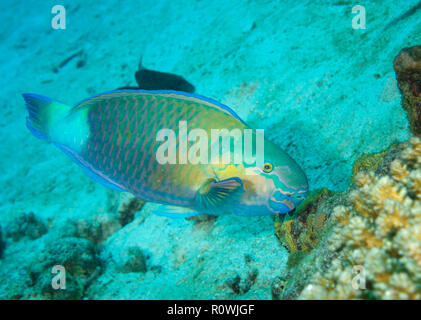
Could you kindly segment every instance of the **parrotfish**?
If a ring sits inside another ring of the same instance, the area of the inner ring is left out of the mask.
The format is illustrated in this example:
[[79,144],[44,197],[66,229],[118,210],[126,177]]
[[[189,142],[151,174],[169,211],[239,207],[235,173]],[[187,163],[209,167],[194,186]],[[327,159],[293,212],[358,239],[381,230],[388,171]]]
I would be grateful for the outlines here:
[[[28,111],[27,126],[36,137],[53,143],[72,159],[93,179],[114,190],[130,193],[146,201],[163,204],[161,215],[175,217],[186,217],[198,214],[232,214],[249,216],[254,215],[283,214],[294,210],[307,194],[308,186],[306,175],[297,163],[285,152],[272,142],[264,138],[264,154],[261,163],[240,160],[238,148],[221,149],[223,155],[229,155],[228,160],[204,161],[190,161],[197,153],[191,150],[197,141],[191,136],[184,147],[180,136],[188,134],[183,127],[198,128],[211,137],[213,130],[243,131],[249,130],[257,142],[257,131],[248,126],[232,109],[212,99],[190,93],[174,91],[123,90],[102,93],[84,100],[72,107],[58,101],[36,94],[23,94]],[[167,142],[166,156],[173,150],[180,150],[176,161],[164,163],[156,159],[162,145]],[[163,129],[179,133],[178,139],[174,141],[157,138]],[[215,145],[215,140],[204,141],[208,151]],[[252,155],[257,156],[256,147],[252,144]],[[200,154],[200,159],[209,159]]]

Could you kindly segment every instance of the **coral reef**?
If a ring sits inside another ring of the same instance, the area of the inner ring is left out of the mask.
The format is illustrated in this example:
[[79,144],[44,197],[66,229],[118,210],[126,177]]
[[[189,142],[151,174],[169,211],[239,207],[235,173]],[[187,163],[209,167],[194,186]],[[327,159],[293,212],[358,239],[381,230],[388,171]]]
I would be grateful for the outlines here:
[[[91,241],[84,239],[72,237],[64,237],[60,234],[50,232],[43,237],[29,241],[12,242],[8,248],[8,254],[1,260],[0,278],[9,280],[0,282],[0,299],[82,299],[87,288],[102,271],[102,265],[98,255],[98,247]],[[65,278],[65,289],[54,289],[52,285],[53,278],[58,274],[53,272],[53,266],[64,266]]]
[[145,203],[146,202],[128,193],[122,193],[120,199],[120,204],[118,210],[118,214],[121,225],[124,226],[133,221],[135,213],[141,210]]
[[332,211],[338,204],[347,204],[347,198],[348,190],[343,192],[333,192],[326,189],[320,189],[311,192],[305,201],[299,207],[296,213],[289,217],[285,216],[281,221],[279,216],[275,218],[275,233],[283,246],[290,252],[287,264],[288,268],[284,270],[271,281],[271,291],[272,299],[278,300],[282,299],[285,300],[296,299],[309,281],[313,274],[324,267],[330,256],[330,254],[326,248],[325,243],[331,234],[331,231],[335,223],[333,216],[325,213]]
[[13,241],[17,241],[24,237],[26,237],[33,240],[38,238],[47,232],[47,228],[45,224],[38,218],[37,218],[33,212],[28,213],[22,213],[18,214],[16,218],[14,218],[12,222],[7,225],[5,229],[5,236],[12,239]]
[[387,150],[377,153],[367,154],[365,153],[358,159],[354,163],[352,171],[353,175],[352,179],[353,178],[360,172],[365,171],[369,171],[369,170],[373,171],[377,169],[383,162],[384,155],[385,156],[388,152],[388,150]]
[[[100,261],[97,255],[97,249],[91,241],[84,239],[68,237],[69,238],[58,239],[49,245],[43,255],[39,258],[40,262],[28,266],[28,272],[31,278],[33,285],[32,290],[33,294],[32,298],[51,299],[82,299],[85,289],[95,277],[99,275],[100,271]],[[58,265],[65,267],[66,277],[66,290],[57,290],[52,287],[51,282],[53,276],[51,272],[53,266]]]
[[74,221],[69,221],[66,226],[67,230],[64,230],[65,233],[72,236],[84,238],[92,241],[95,243],[101,243],[105,241],[108,237],[120,229],[122,226],[118,217],[114,214],[100,214],[92,218],[86,219],[82,219]]
[[118,271],[122,273],[137,272],[145,273],[147,270],[146,258],[144,254],[140,248],[136,247],[128,247],[123,254],[125,257],[123,264],[120,267]]
[[258,270],[256,269],[252,269],[247,275],[246,279],[242,279],[238,274],[232,278],[227,280],[225,283],[235,294],[243,294],[248,292],[254,284],[256,281],[258,274]]
[[359,173],[363,173],[374,172],[374,174],[378,176],[383,175],[387,175],[389,172],[390,164],[397,158],[404,148],[404,144],[394,143],[385,150],[377,153],[365,153],[358,159],[355,162],[352,169],[353,175],[351,181],[355,186],[355,178]]
[[[337,222],[326,243],[327,253],[325,258],[332,260],[325,269],[316,273],[302,292],[299,298],[310,299],[421,299],[421,139],[413,136],[397,158],[390,163],[389,175],[377,175],[372,171],[367,173],[361,172],[355,176],[356,190],[352,191],[349,197],[351,204],[347,206],[337,206],[333,212]],[[363,266],[366,279],[366,289],[354,289],[351,282],[355,276],[353,266]]]
[[421,46],[412,46],[414,47],[404,48],[394,60],[394,67],[399,88],[402,94],[402,105],[407,111],[411,129],[414,134],[421,134]]
[[323,200],[333,195],[333,193],[327,189],[320,189],[312,192],[298,209],[297,212],[291,215],[279,215],[275,217],[275,233],[283,246],[292,254],[302,251],[304,252],[308,252],[316,246],[322,230],[327,219],[327,215],[323,212],[316,211]]

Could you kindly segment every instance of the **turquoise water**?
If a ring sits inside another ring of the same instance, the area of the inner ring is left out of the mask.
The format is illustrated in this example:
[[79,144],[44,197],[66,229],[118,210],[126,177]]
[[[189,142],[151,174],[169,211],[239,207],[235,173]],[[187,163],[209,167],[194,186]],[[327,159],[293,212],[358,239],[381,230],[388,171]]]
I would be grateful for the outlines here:
[[[273,217],[240,217],[229,215],[203,221],[169,218],[156,215],[157,205],[149,202],[135,213],[134,220],[124,226],[117,212],[130,196],[106,188],[87,177],[80,168],[54,146],[34,137],[25,126],[26,110],[21,93],[32,92],[55,98],[71,105],[94,94],[136,84],[134,76],[141,55],[146,68],[182,75],[196,87],[196,92],[228,105],[243,119],[255,128],[264,129],[267,137],[289,153],[306,172],[311,190],[324,187],[342,192],[349,184],[353,164],[362,154],[384,150],[392,143],[407,140],[410,134],[405,113],[401,106],[392,61],[402,48],[421,43],[421,9],[405,15],[418,1],[372,1],[360,2],[366,9],[366,29],[354,29],[352,25],[354,1],[247,1],[102,1],[65,1],[60,3],[66,10],[66,30],[54,30],[51,25],[53,1],[4,1],[0,3],[2,17],[0,66],[1,108],[1,166],[0,221],[3,251],[0,261],[0,298],[175,299],[271,299],[270,287],[274,279],[285,270],[288,254],[274,235]],[[51,289],[53,265],[67,266],[67,290]],[[239,290],[233,289],[232,281],[239,283]]]

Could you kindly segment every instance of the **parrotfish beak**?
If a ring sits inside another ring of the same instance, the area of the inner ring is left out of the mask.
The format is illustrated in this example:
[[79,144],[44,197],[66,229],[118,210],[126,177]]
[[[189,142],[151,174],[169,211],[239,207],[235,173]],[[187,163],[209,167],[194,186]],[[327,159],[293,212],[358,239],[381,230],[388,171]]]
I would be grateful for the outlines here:
[[306,197],[307,193],[307,190],[305,193],[295,194],[291,197],[291,201],[295,204],[294,205],[296,209],[303,201]]
[[303,190],[299,192],[293,193],[287,193],[277,189],[271,196],[269,200],[269,206],[272,211],[277,214],[284,214],[289,212],[295,209],[305,198],[307,191]]

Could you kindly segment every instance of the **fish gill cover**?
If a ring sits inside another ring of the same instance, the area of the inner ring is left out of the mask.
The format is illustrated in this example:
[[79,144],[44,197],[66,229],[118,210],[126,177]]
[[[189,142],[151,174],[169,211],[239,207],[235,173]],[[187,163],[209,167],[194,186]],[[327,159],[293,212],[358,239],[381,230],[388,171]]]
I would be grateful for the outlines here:
[[[20,2],[5,0],[0,3],[2,19],[0,66],[2,73],[1,121],[0,282],[0,299],[339,299],[420,299],[421,245],[419,211],[419,139],[420,79],[421,10],[419,1],[373,1],[361,3],[340,0],[263,2],[223,1],[120,1],[30,1]],[[134,166],[142,150],[153,150],[156,127],[162,124],[183,126],[176,115],[193,112],[202,107],[208,112],[196,120],[202,127],[263,129],[272,157],[255,167],[244,164],[194,172],[180,179],[178,171],[157,174],[158,164]],[[182,202],[182,195],[197,204],[183,212],[170,206]],[[123,88],[118,100],[101,99],[101,93]],[[163,177],[174,180],[170,195],[159,188]],[[130,94],[159,89],[148,99],[136,100]],[[29,109],[28,127],[38,136],[51,142],[40,141],[25,127]],[[278,149],[287,165],[277,166]],[[267,197],[250,197],[249,189]],[[135,129],[143,118],[145,130]],[[30,92],[38,95],[25,95],[27,105],[20,94]],[[141,141],[136,140],[138,130],[144,134]],[[183,100],[158,100],[163,96]],[[88,149],[81,148],[89,137]]]

